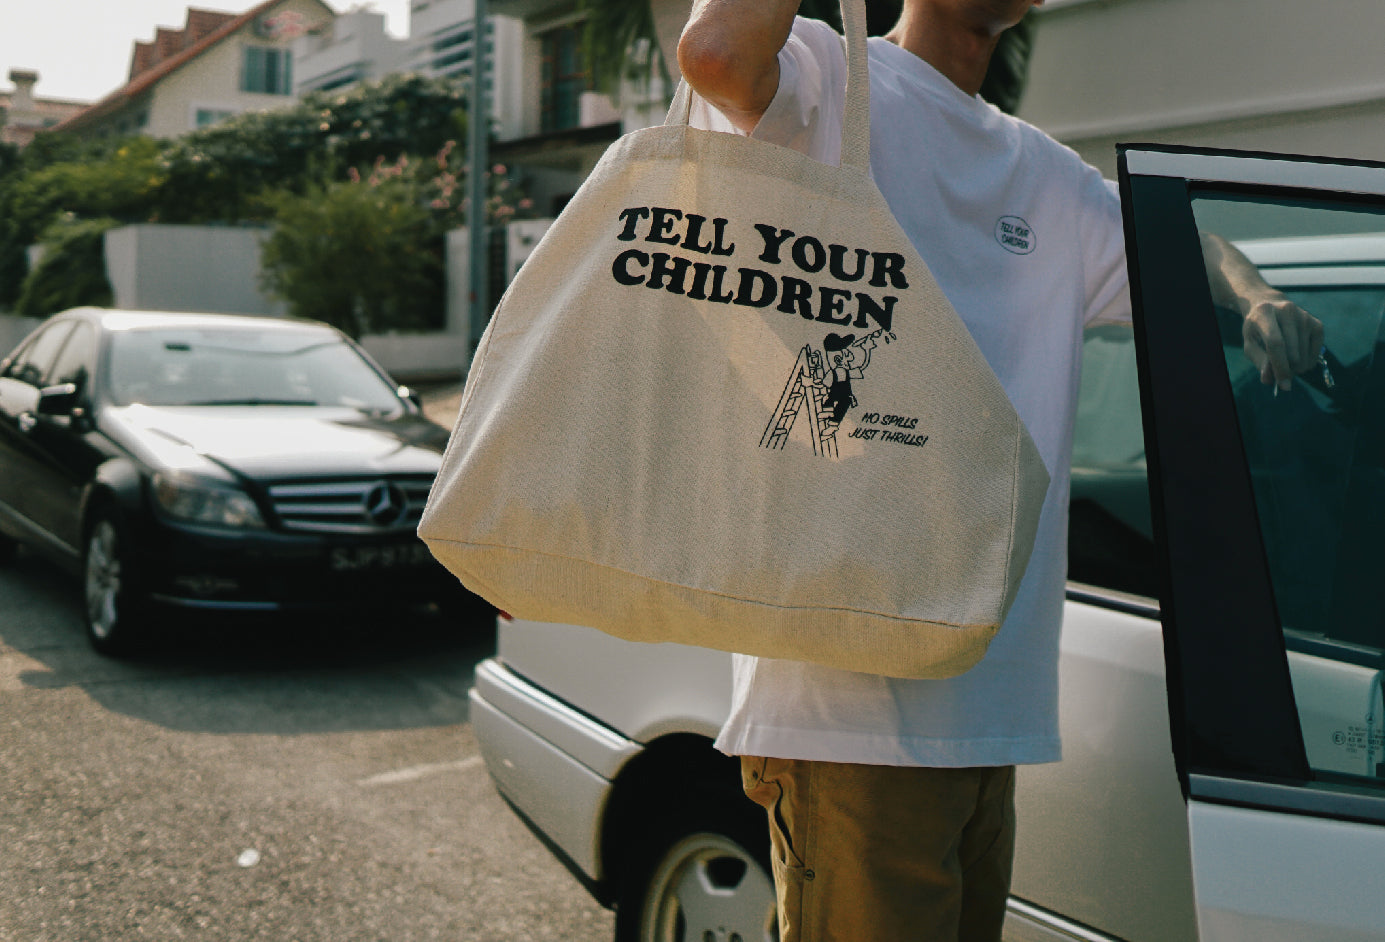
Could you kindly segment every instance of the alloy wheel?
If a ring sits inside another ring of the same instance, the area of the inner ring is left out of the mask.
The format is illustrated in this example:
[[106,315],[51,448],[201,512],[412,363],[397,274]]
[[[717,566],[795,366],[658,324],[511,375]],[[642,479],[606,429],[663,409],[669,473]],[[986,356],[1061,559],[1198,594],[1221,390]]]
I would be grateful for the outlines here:
[[775,893],[772,881],[755,858],[729,837],[717,833],[703,832],[688,835],[670,846],[651,877],[642,913],[641,942],[771,942],[778,936],[775,915]]
[[121,609],[122,571],[117,530],[109,519],[101,519],[95,525],[88,540],[85,567],[85,598],[88,629],[95,641],[109,641],[120,625]]

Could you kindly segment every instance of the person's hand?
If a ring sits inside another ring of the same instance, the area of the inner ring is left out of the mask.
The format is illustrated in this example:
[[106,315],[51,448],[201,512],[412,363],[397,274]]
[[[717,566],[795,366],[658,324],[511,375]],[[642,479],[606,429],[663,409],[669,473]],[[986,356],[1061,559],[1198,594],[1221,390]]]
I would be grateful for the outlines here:
[[1245,316],[1242,329],[1245,354],[1257,368],[1262,383],[1286,391],[1291,388],[1293,377],[1317,364],[1323,342],[1324,332],[1322,322],[1275,290],[1254,302]]

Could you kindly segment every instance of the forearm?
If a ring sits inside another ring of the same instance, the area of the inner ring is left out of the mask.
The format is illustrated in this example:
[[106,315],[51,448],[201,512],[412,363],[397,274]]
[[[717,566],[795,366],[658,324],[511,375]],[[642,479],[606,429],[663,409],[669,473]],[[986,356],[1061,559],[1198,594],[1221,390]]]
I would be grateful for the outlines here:
[[1237,311],[1244,318],[1257,302],[1282,298],[1282,293],[1265,282],[1257,267],[1227,240],[1213,233],[1201,233],[1201,240],[1203,253],[1213,300],[1217,305]]
[[1264,280],[1256,266],[1234,246],[1222,237],[1211,233],[1201,233],[1201,244],[1214,303],[1238,312],[1243,319],[1242,332],[1245,354],[1258,368],[1262,382],[1286,389],[1292,388],[1293,376],[1311,367],[1317,360],[1324,336],[1323,324]]
[[696,0],[691,16],[681,36],[678,48],[678,64],[684,79],[704,98],[723,112],[732,123],[748,133],[752,131],[777,91],[779,77],[778,54],[789,35],[800,0]]

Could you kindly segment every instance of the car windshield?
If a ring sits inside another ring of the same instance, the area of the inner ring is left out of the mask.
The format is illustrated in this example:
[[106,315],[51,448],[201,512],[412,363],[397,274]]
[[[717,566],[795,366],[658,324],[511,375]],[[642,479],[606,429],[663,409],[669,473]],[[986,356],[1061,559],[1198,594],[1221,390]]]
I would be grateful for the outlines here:
[[187,406],[286,405],[345,407],[368,412],[394,412],[403,407],[395,390],[348,343],[329,331],[311,328],[251,327],[211,326],[143,328],[114,332],[109,355],[109,383],[112,400],[119,405]]

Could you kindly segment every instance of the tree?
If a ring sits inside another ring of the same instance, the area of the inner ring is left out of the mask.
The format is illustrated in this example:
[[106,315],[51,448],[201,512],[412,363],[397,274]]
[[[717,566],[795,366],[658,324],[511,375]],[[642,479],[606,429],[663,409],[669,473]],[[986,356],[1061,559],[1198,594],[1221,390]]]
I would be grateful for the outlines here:
[[[144,137],[87,144],[64,135],[40,134],[0,179],[0,307],[16,303],[28,270],[26,251],[48,227],[60,220],[112,217],[126,222],[143,218],[164,179],[159,144]],[[62,240],[48,246],[48,252],[63,252],[76,245]]]
[[340,91],[311,93],[296,105],[268,112],[247,112],[169,143],[165,155],[167,181],[160,191],[154,211],[159,221],[180,222],[263,220],[272,215],[272,207],[262,197],[281,188],[302,193],[308,182],[338,173],[348,166],[368,166],[378,159],[393,161],[402,154],[433,154],[449,140],[464,139],[466,131],[465,95],[457,81],[402,73]]
[[86,305],[107,306],[113,302],[113,293],[105,274],[104,234],[119,223],[113,219],[80,219],[66,215],[49,225],[38,240],[44,251],[41,260],[25,277],[14,310],[20,316],[43,317],[74,307]]
[[[304,194],[319,180],[339,178],[348,167],[369,167],[374,161],[432,154],[466,134],[465,97],[456,81],[399,74],[343,91],[314,94],[282,110],[241,114],[222,123],[167,142],[143,137],[87,143],[65,134],[43,133],[22,152],[0,151],[0,308],[16,303],[28,269],[26,252],[48,225],[59,219],[110,218],[120,222],[219,223],[265,222],[274,218],[280,192]],[[66,241],[48,247],[50,253],[70,250]]]

